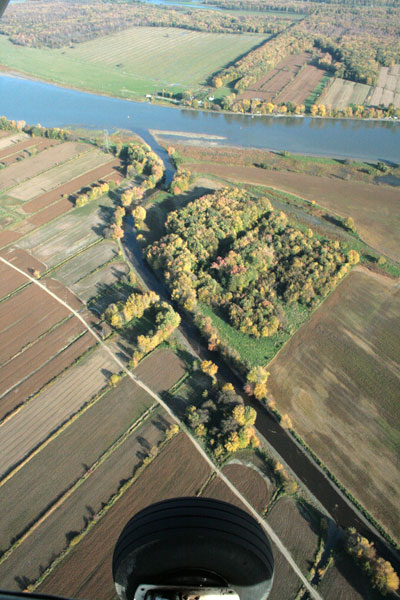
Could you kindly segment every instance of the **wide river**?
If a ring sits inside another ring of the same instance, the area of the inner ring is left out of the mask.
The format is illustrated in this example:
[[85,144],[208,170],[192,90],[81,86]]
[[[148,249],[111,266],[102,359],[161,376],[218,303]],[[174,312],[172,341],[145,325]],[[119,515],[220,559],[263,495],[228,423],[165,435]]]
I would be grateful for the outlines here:
[[0,114],[10,119],[23,120],[31,124],[40,123],[44,126],[81,126],[99,129],[131,129],[149,141],[148,130],[166,130],[170,132],[186,132],[215,136],[214,141],[220,144],[281,150],[314,155],[356,158],[366,160],[386,160],[400,163],[400,123],[396,122],[341,119],[340,120],[296,117],[277,117],[224,114],[165,107],[147,103],[140,103],[72,90],[37,81],[0,74]]

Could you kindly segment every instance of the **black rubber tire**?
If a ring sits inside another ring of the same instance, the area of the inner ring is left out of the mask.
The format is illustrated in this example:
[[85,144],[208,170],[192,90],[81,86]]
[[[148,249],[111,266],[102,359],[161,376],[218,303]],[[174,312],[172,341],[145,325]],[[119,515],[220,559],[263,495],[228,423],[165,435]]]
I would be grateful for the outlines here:
[[241,600],[266,600],[272,587],[274,562],[270,543],[264,531],[254,518],[244,511],[228,503],[208,498],[189,497],[167,500],[151,505],[134,516],[124,528],[115,547],[113,559],[113,577],[119,597],[123,600],[132,600],[139,584],[168,584],[177,583],[173,573],[183,574],[194,570],[215,575],[238,594]]

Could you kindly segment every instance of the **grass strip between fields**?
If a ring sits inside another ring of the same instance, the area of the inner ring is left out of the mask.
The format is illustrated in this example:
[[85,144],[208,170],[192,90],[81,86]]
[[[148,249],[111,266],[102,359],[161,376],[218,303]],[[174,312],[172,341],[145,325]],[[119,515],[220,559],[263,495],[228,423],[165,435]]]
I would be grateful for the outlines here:
[[287,561],[296,574],[305,586],[311,597],[315,600],[322,600],[320,594],[313,588],[300,569],[290,553],[272,528],[257,512],[253,507],[214,463],[196,439],[192,436],[187,428],[176,416],[169,406],[163,401],[161,397],[134,375],[101,339],[98,334],[94,331],[81,315],[64,301],[38,281],[31,277],[2,257],[0,257],[0,260],[26,277],[40,287],[74,314],[84,325],[97,341],[113,359],[122,371],[131,378],[133,382],[150,394],[164,409],[175,423],[182,428],[189,440],[207,463],[216,474],[240,500],[251,514],[266,532]]

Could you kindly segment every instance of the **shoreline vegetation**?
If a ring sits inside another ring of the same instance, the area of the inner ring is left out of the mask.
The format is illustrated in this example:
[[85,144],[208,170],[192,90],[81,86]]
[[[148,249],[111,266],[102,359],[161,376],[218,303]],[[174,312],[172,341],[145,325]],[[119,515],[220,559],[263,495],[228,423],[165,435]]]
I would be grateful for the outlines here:
[[[363,118],[355,116],[336,116],[338,117],[307,114],[294,114],[282,113],[256,114],[249,112],[236,112],[229,110],[217,110],[212,108],[198,107],[196,108],[180,104],[175,100],[159,97],[149,99],[144,97],[138,97],[134,99],[129,98],[119,95],[94,90],[80,86],[75,86],[54,82],[53,80],[36,77],[28,73],[14,69],[9,69],[3,65],[0,65],[0,79],[3,75],[16,78],[29,80],[50,85],[61,88],[89,94],[96,95],[128,101],[134,103],[149,103],[159,106],[195,112],[218,113],[222,115],[239,115],[246,116],[250,118],[259,118],[266,117],[279,119],[280,118],[292,118],[294,119],[309,118],[325,120],[330,120],[374,122],[387,122],[400,125],[400,119],[393,117],[367,117]],[[152,130],[156,135],[165,136],[177,136],[196,139],[218,140],[222,141],[225,137],[186,132],[177,132],[165,130]],[[332,155],[320,155],[323,156],[334,156]]]
[[320,1],[312,3],[270,0],[269,5],[261,5],[255,0],[236,2],[218,2],[215,10],[165,5],[157,6],[142,2],[119,2],[117,11],[112,0],[99,4],[72,4],[62,0],[43,4],[41,16],[37,14],[35,3],[28,2],[10,5],[0,26],[0,71],[18,72],[34,79],[107,96],[192,109],[238,114],[284,116],[313,116],[323,118],[347,118],[397,121],[400,117],[400,11],[394,2],[385,0],[378,6],[362,6],[355,2],[342,4]]

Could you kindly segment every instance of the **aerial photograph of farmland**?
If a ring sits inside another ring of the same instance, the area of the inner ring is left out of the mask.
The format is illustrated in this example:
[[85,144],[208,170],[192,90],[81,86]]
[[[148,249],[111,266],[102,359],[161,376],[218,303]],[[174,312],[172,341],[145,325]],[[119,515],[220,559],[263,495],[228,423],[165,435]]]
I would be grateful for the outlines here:
[[8,0],[0,4],[0,459],[0,591],[90,600],[232,597],[241,600],[399,600],[400,586],[400,7],[397,0],[48,0]]

